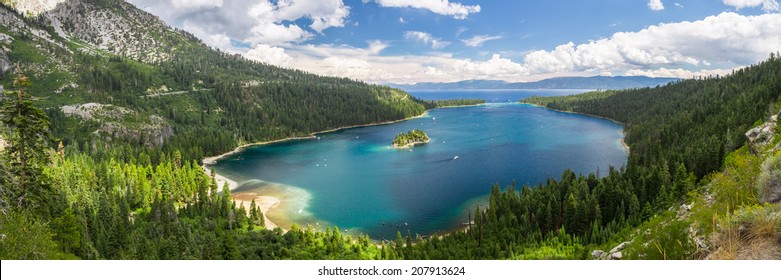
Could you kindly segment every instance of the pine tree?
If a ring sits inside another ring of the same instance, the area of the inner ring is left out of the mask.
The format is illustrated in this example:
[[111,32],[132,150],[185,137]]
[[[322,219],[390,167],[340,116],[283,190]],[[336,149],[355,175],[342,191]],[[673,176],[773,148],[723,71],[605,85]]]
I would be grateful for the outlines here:
[[257,207],[254,198],[251,202],[250,208],[250,212],[248,225],[248,229],[251,231],[253,230],[256,223],[258,219],[257,211]]
[[42,168],[51,160],[46,152],[48,148],[50,136],[48,131],[49,121],[45,113],[33,105],[31,97],[28,92],[31,84],[28,78],[21,73],[12,84],[17,90],[7,92],[9,98],[4,101],[0,111],[0,117],[2,121],[10,130],[7,136],[8,146],[3,152],[8,162],[8,169],[12,173],[11,184],[1,185],[6,189],[1,192],[7,195],[9,204],[24,208],[40,206],[48,187]]

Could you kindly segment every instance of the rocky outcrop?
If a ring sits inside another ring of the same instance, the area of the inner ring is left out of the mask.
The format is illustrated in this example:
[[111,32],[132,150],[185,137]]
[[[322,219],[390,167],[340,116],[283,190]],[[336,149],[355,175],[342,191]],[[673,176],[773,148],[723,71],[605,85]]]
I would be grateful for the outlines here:
[[749,143],[752,152],[757,153],[764,147],[768,144],[772,142],[775,136],[775,130],[777,126],[778,117],[781,112],[779,114],[771,116],[770,121],[764,123],[752,129],[745,133],[745,135]]
[[759,177],[757,185],[759,192],[759,203],[781,203],[781,160],[777,157],[768,157],[762,165],[762,173]]
[[[159,18],[122,0],[87,1],[83,0],[9,0],[9,5],[16,13],[0,8],[0,23],[14,34],[32,34],[53,44],[57,44],[63,49],[70,51],[68,47],[59,44],[58,40],[52,40],[53,36],[74,41],[81,51],[89,53],[102,53],[107,52],[139,61],[154,64],[169,60],[176,49],[191,41],[186,40],[192,35],[180,36]],[[20,17],[36,18],[52,28],[53,34],[28,26]]]
[[607,258],[607,253],[601,250],[593,250],[591,254],[593,259],[598,260],[602,260]]
[[59,5],[43,13],[44,17],[61,37],[69,38],[88,43],[90,46],[84,46],[86,50],[96,49],[148,63],[157,63],[169,60],[173,51],[183,43],[177,41],[177,36],[171,36],[169,27],[157,17],[142,10],[136,8],[131,4],[121,1],[112,1],[109,8],[100,7],[95,2],[78,0],[69,0],[66,5]]
[[62,112],[69,116],[75,116],[87,120],[95,120],[98,118],[108,118],[115,119],[122,118],[133,111],[122,107],[97,103],[84,103],[86,104],[68,105],[61,107]]
[[172,126],[168,124],[164,118],[154,115],[144,118],[134,111],[123,107],[96,103],[87,103],[83,104],[69,105],[61,107],[62,112],[67,116],[74,117],[87,121],[98,123],[100,124],[99,128],[92,133],[99,138],[109,141],[118,140],[138,142],[150,147],[158,147],[163,145],[174,133]]
[[774,137],[774,133],[776,126],[777,126],[775,122],[768,122],[761,125],[750,130],[745,134],[748,140],[752,145],[752,147],[758,147],[763,146],[767,144],[772,141]]
[[[781,203],[781,171],[781,163],[777,157],[771,156],[765,160],[762,166],[763,170],[758,182],[759,194],[759,199],[760,203]],[[753,153],[768,152],[768,144],[772,143],[775,135],[778,119],[781,112],[777,115],[771,116],[770,121],[764,123],[750,130],[745,134],[748,140]],[[770,149],[770,151],[779,149],[779,145]]]
[[12,70],[12,65],[4,49],[0,47],[0,77],[11,70]]
[[621,260],[623,257],[623,250],[627,248],[627,246],[631,244],[631,240],[626,242],[623,242],[616,246],[607,253],[601,250],[594,250],[591,254],[594,259],[599,260]]
[[33,17],[50,10],[54,9],[58,4],[66,2],[66,0],[9,0],[8,3],[13,8],[23,15]]
[[172,127],[166,124],[164,120],[160,117],[155,115],[151,115],[149,123],[141,125],[140,127],[134,128],[119,123],[111,122],[103,123],[98,130],[93,133],[104,138],[109,141],[117,139],[130,140],[137,141],[148,147],[159,147],[163,145],[167,139],[174,135]]

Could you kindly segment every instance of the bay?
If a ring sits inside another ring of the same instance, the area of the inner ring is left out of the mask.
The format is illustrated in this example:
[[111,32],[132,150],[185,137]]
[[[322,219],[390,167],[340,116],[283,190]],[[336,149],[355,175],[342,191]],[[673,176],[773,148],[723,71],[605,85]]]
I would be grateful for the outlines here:
[[[457,229],[468,220],[467,213],[479,206],[485,207],[492,184],[506,186],[515,182],[518,189],[525,184],[536,185],[550,178],[558,179],[564,170],[569,169],[581,174],[600,171],[604,176],[610,166],[619,167],[626,163],[627,153],[621,144],[623,125],[607,120],[581,115],[553,111],[538,107],[510,102],[468,107],[448,108],[431,110],[421,117],[393,124],[355,128],[319,135],[314,139],[300,140],[250,147],[220,160],[213,167],[217,172],[242,184],[234,193],[250,192],[281,197],[282,203],[268,213],[273,222],[289,227],[293,223],[322,230],[333,225],[353,233],[364,233],[375,239],[395,240],[396,232],[425,235]],[[392,148],[390,144],[395,135],[413,129],[422,129],[430,136],[431,142],[411,149],[399,150]],[[492,92],[484,93],[470,91],[451,98],[474,98],[488,94],[509,94]],[[412,92],[419,98],[427,99],[444,93],[430,92],[428,98],[423,94]],[[521,92],[510,92],[513,102],[518,95],[535,95],[528,91]]]

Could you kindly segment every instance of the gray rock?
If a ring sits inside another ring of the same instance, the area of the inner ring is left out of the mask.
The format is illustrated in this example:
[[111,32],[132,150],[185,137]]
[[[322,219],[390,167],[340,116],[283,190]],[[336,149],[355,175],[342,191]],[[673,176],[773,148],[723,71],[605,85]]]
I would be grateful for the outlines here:
[[764,185],[760,191],[760,203],[781,203],[781,174],[771,174],[770,177],[771,177]]
[[757,139],[756,138],[759,134],[761,130],[760,127],[757,127],[753,128],[747,132],[746,132],[745,136],[747,137],[749,141],[753,141],[753,139]]
[[694,203],[686,205],[685,203],[681,205],[678,210],[678,217],[679,219],[689,216],[687,215],[691,210],[692,208]]
[[615,247],[609,252],[611,255],[617,252],[619,252],[625,249],[631,242],[627,241],[620,244]]
[[621,260],[623,256],[622,252],[620,252],[610,253],[609,258],[611,260]]
[[774,137],[774,133],[776,126],[777,126],[775,122],[768,122],[754,128],[748,131],[745,135],[749,142],[751,147],[754,152],[758,151],[760,147],[766,145],[772,141]]
[[606,259],[607,255],[607,253],[601,250],[593,250],[591,254],[593,258],[593,259],[597,260],[601,260]]
[[4,49],[0,47],[0,75],[1,75],[11,70],[12,70],[13,67]]

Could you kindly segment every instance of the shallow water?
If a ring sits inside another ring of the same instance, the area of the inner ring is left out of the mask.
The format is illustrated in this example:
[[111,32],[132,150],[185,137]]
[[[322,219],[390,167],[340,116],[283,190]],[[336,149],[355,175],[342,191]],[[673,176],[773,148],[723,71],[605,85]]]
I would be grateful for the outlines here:
[[[566,168],[584,174],[601,169],[603,176],[610,166],[620,167],[626,163],[627,153],[620,145],[622,126],[611,121],[575,114],[563,113],[516,103],[492,103],[482,106],[431,110],[423,117],[393,124],[352,129],[320,135],[318,139],[302,140],[252,147],[218,161],[214,167],[216,171],[243,184],[236,192],[246,191],[261,192],[265,189],[288,198],[271,218],[288,219],[279,224],[297,223],[302,226],[332,226],[368,234],[375,239],[393,239],[398,231],[424,235],[456,228],[466,221],[466,211],[474,209],[476,204],[484,203],[493,183],[505,186],[515,181],[519,186],[528,183],[534,185],[551,178],[558,178]],[[399,151],[389,145],[395,135],[416,128],[424,130],[431,138],[431,143]]]

